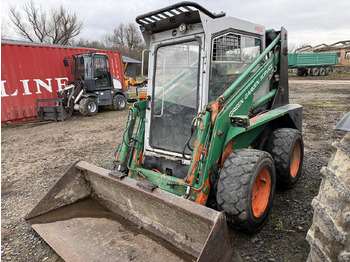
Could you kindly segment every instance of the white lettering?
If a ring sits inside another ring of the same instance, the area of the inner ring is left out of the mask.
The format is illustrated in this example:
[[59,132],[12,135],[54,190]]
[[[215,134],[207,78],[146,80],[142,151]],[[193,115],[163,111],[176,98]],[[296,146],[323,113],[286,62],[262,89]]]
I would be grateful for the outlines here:
[[6,93],[5,89],[5,85],[6,81],[1,81],[1,97],[7,97],[8,95]]
[[233,115],[240,107],[243,103],[243,97],[235,106],[230,113],[230,116],[234,116]]
[[58,91],[62,91],[62,90],[66,85],[66,84],[64,81],[63,83],[60,81],[64,80],[68,82],[68,78],[55,78],[55,79],[57,82],[58,87]]
[[29,91],[29,86],[28,84],[29,80],[20,80],[20,83],[21,81],[24,89],[24,91],[23,95],[29,95],[33,94]]
[[43,81],[39,79],[34,79],[34,80],[37,84],[37,90],[36,94],[40,94],[42,93],[40,89],[40,86],[44,87],[46,90],[52,93],[51,78],[46,79],[48,82],[48,84],[47,84]]
[[[2,80],[1,83],[1,97],[7,97],[9,96],[6,92],[5,87],[6,80]],[[17,96],[18,92],[18,89],[16,89],[14,93],[10,95],[11,96]]]
[[244,99],[242,98],[235,106],[231,111],[230,114],[230,116],[234,116],[232,115],[240,108],[244,101],[245,100],[247,100],[249,96],[253,93],[258,86],[259,86],[260,82],[264,80],[265,76],[267,76],[273,68],[272,64],[271,66],[270,64],[269,67],[264,71],[260,77],[260,81],[258,78],[252,87],[245,93],[244,98]]
[[10,95],[13,96],[17,96],[18,92],[18,89],[16,89],[16,91],[12,94]]

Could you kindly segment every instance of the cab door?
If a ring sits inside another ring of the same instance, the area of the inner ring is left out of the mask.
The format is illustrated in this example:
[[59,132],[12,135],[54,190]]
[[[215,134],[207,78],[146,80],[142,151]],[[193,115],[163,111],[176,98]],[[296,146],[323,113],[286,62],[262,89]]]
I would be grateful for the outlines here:
[[109,60],[107,55],[100,54],[96,54],[95,56],[94,54],[93,65],[93,70],[94,78],[96,89],[110,89],[112,88],[112,84],[110,70]]

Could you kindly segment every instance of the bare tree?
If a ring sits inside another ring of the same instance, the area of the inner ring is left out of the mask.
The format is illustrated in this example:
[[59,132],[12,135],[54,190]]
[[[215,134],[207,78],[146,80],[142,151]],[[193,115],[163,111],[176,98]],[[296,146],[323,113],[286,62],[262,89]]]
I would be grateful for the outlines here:
[[62,6],[52,9],[49,16],[47,16],[46,11],[40,6],[36,6],[33,1],[24,4],[22,10],[26,18],[22,18],[21,12],[14,6],[10,6],[10,18],[18,34],[24,38],[32,42],[36,42],[54,44],[60,44],[64,45],[68,44],[70,40],[76,36],[81,32],[83,25],[83,21],[78,19],[76,14],[70,12]]
[[106,46],[106,47],[116,49],[121,52],[125,55],[138,59],[144,46],[144,43],[139,29],[133,23],[125,24],[121,23],[118,27],[115,28],[112,34],[105,36],[103,40]]
[[1,39],[7,38],[9,33],[8,32],[8,23],[5,19],[4,16],[1,21]]
[[289,44],[288,42],[288,53],[290,54],[295,53],[296,45],[294,42],[290,42]]
[[72,46],[81,47],[91,48],[100,49],[106,49],[106,47],[102,41],[92,40],[90,40],[86,38],[82,37],[77,40],[73,40],[71,43]]

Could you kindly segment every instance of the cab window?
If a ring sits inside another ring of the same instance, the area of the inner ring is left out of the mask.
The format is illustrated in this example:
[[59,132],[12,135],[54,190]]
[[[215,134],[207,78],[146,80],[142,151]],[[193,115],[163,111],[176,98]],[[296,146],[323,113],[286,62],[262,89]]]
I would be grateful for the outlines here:
[[94,75],[95,83],[97,88],[108,87],[112,86],[111,85],[110,73],[109,62],[107,56],[98,55],[94,55]]
[[261,50],[261,39],[259,38],[232,33],[227,33],[220,36],[213,38],[212,43],[211,68],[210,72],[209,93],[209,102],[217,99],[220,95],[224,93],[227,88],[249,67],[260,54]]

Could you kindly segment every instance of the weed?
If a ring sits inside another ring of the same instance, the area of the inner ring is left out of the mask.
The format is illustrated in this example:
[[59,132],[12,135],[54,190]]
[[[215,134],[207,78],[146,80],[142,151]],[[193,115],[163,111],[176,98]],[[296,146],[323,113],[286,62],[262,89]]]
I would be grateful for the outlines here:
[[286,230],[283,224],[282,218],[278,215],[272,214],[271,217],[271,223],[276,231],[286,231]]

